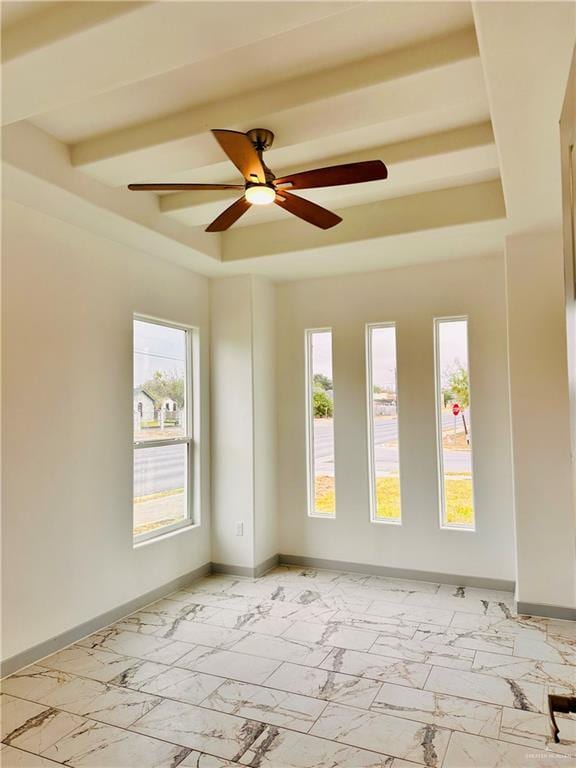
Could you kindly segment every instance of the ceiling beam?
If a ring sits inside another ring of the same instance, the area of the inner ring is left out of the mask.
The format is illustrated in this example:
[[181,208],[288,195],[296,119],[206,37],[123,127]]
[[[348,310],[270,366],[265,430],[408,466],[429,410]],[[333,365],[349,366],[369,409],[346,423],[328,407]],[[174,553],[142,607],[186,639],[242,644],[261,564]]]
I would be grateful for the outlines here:
[[119,88],[263,39],[314,20],[339,13],[353,4],[297,3],[279,1],[272,3],[203,3],[201,15],[195,2],[151,2],[59,3],[43,12],[32,21],[26,19],[9,27],[3,36],[3,49],[9,53],[3,67],[3,124],[8,124],[58,109],[72,103],[85,101],[95,95]]
[[123,185],[131,181],[152,180],[191,169],[223,163],[221,151],[208,132],[211,127],[222,127],[246,130],[258,122],[276,131],[275,153],[288,152],[292,145],[316,141],[327,142],[330,135],[378,125],[381,136],[391,141],[409,131],[414,136],[414,123],[425,116],[435,127],[486,119],[488,111],[474,30],[466,29],[450,35],[304,77],[295,78],[276,85],[245,93],[224,101],[208,104],[81,142],[71,147],[71,158],[75,166],[111,185]]
[[290,215],[285,221],[231,229],[222,235],[222,261],[227,262],[284,253],[293,253],[305,250],[313,251],[324,248],[344,245],[422,231],[459,226],[476,222],[503,220],[506,215],[500,179],[476,184],[427,192],[340,210],[343,220],[338,226],[326,231],[318,229]]
[[110,238],[162,258],[166,258],[203,273],[214,274],[220,262],[220,239],[198,229],[193,229],[162,215],[154,198],[133,195],[127,190],[114,190],[77,172],[71,167],[66,147],[31,124],[24,122],[6,127],[2,131],[3,159],[3,195],[12,200],[87,229],[98,235]]

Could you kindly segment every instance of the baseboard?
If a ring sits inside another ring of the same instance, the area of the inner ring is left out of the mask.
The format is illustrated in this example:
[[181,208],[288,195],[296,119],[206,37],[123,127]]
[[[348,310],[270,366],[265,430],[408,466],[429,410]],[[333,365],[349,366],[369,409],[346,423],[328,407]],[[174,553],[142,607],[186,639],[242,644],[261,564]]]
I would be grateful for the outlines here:
[[53,654],[89,635],[94,633],[151,603],[162,598],[171,593],[183,588],[199,578],[211,572],[211,564],[207,563],[198,568],[134,599],[32,647],[0,662],[0,678],[12,674],[18,670]]
[[517,601],[516,606],[517,613],[525,615],[559,619],[576,621],[576,608],[544,604],[533,603],[521,601]]
[[384,566],[323,559],[297,555],[291,555],[279,554],[279,560],[280,564],[295,565],[324,569],[355,572],[394,578],[407,579],[464,586],[507,591],[514,591],[515,583],[509,580],[472,576],[468,576],[390,567]]
[[247,566],[240,566],[218,563],[211,563],[212,572],[239,576],[244,577],[257,578],[278,565],[279,559],[279,555],[274,555],[258,565],[253,567]]

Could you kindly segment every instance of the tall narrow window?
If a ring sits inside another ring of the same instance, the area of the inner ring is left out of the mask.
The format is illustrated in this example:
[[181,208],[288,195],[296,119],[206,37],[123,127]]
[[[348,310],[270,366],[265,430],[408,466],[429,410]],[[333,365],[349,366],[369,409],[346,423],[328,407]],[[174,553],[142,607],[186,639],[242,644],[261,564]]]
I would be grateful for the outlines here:
[[334,407],[332,364],[332,333],[330,329],[306,331],[307,406],[308,440],[308,510],[310,516],[335,517],[335,512]]
[[134,319],[133,353],[134,389],[133,393],[134,445],[134,476],[133,531],[136,542],[191,524],[193,450],[191,409],[191,330],[142,319]]
[[438,443],[441,511],[441,526],[473,530],[475,525],[472,462],[470,404],[470,382],[468,362],[468,323],[466,318],[448,318],[435,320],[435,342]]
[[396,330],[394,324],[370,324],[366,329],[368,408],[369,457],[370,465],[369,469],[371,500],[371,518],[373,522],[401,523],[401,509],[398,420],[398,401],[396,367]]

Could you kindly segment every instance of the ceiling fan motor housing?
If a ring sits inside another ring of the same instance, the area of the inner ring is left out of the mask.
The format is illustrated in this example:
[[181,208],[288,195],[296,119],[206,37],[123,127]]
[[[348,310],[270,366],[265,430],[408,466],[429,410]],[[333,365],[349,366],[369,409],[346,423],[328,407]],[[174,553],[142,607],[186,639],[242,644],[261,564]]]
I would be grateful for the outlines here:
[[257,151],[262,152],[267,150],[272,146],[274,139],[274,133],[268,129],[260,128],[255,128],[250,130],[246,134],[254,146]]

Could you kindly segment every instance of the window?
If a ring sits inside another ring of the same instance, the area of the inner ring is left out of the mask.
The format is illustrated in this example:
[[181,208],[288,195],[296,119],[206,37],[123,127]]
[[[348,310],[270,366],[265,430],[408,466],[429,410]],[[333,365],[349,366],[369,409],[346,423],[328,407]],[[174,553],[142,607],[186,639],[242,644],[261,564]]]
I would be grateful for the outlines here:
[[332,364],[332,333],[330,329],[321,329],[306,331],[307,431],[308,484],[308,512],[310,516],[335,517],[335,472],[334,449],[334,406]]
[[[134,467],[133,532],[136,541],[141,541],[191,524],[193,460],[191,362],[192,342],[190,330],[162,323],[136,318],[134,322],[133,348],[134,390]],[[170,402],[174,408],[167,408]]]
[[366,327],[368,422],[369,446],[369,468],[371,507],[371,518],[373,522],[401,524],[401,504],[399,454],[398,407],[396,365],[396,330],[394,324],[371,324]]
[[438,446],[441,512],[441,527],[475,530],[472,462],[470,403],[470,385],[468,361],[468,323],[466,318],[448,318],[435,320],[435,344]]

